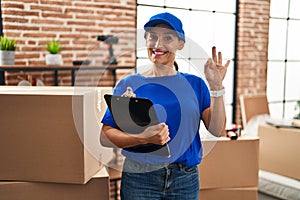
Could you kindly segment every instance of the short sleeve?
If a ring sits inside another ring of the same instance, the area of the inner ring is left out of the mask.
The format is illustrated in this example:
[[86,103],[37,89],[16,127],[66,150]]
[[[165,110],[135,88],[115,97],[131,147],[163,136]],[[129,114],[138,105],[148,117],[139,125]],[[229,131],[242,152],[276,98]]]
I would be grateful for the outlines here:
[[[115,122],[109,109],[107,108],[105,113],[101,121],[101,123],[102,123],[109,126],[116,128],[117,128],[117,126]],[[121,96],[124,92],[126,89],[126,82],[125,80],[121,80],[114,88],[113,91],[113,95],[116,95]]]
[[202,88],[201,86],[202,90],[201,88],[202,93],[201,91],[202,95],[201,94],[202,98],[202,107],[200,108],[201,112],[201,113],[206,109],[210,107],[210,102],[211,102],[209,89],[208,88],[204,81],[202,79]]

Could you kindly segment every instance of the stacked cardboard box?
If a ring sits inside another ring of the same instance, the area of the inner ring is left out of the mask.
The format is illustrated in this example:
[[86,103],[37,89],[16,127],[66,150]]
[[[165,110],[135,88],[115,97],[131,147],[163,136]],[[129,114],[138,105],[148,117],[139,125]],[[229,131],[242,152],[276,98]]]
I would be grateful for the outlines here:
[[297,153],[300,152],[299,139],[300,141],[300,129],[296,128],[279,128],[269,125],[260,125],[258,131],[260,139],[260,155],[259,153],[260,164],[259,168],[265,171],[267,171],[291,178],[300,180],[300,158]]
[[[0,125],[1,129],[0,152],[0,158],[1,162],[0,169],[0,188],[10,185],[14,188],[22,190],[29,187],[33,189],[40,188],[52,190],[52,188],[70,188],[69,184],[77,184],[77,187],[92,187],[85,184],[94,185],[89,181],[103,168],[103,164],[99,160],[113,155],[111,151],[99,145],[99,136],[101,128],[100,120],[104,113],[106,108],[105,102],[103,98],[103,93],[111,93],[111,88],[49,87],[14,87],[4,86],[0,88]],[[92,182],[96,182],[97,188],[101,187],[97,183],[99,176]],[[56,185],[52,187],[49,183],[57,184],[61,184],[61,186]],[[2,182],[6,180],[19,182]],[[103,187],[108,187],[106,183]],[[1,192],[6,191],[0,189]]]
[[109,177],[105,167],[96,173],[86,184],[73,184],[57,183],[35,182],[27,182],[5,181],[0,181],[0,199],[3,200],[54,200],[103,200],[109,200]]
[[201,164],[199,165],[200,187],[200,200],[205,199],[213,200],[218,199],[227,200],[238,200],[243,199],[248,200],[253,200],[257,199],[258,175],[259,137],[240,137],[236,140],[231,140],[228,138],[222,137],[215,140],[214,139],[208,140],[203,140],[204,157]]

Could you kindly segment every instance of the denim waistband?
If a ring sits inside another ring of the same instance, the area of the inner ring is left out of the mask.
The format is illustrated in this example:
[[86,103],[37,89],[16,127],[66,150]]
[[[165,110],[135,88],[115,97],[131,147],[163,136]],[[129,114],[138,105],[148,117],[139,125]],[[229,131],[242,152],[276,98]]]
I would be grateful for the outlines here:
[[185,165],[178,162],[168,163],[150,164],[141,163],[128,158],[126,158],[124,162],[123,169],[123,171],[127,172],[140,173],[148,172],[158,170],[162,168],[173,169],[182,169]]

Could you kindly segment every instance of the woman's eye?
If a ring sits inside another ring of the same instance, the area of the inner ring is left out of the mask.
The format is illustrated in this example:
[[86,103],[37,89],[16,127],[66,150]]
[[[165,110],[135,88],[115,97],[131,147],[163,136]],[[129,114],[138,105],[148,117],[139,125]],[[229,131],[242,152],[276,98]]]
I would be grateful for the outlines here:
[[149,34],[149,40],[157,40],[157,36],[151,34],[150,36]]
[[172,39],[172,37],[171,36],[168,36],[164,37],[164,40],[167,41],[171,41]]

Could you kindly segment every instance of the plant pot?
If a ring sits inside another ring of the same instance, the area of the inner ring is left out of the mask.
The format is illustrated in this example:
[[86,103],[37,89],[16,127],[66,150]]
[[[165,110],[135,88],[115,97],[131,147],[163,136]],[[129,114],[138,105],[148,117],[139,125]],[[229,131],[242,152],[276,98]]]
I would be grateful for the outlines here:
[[5,51],[1,50],[0,53],[0,65],[14,65],[15,55],[15,51]]
[[61,54],[47,54],[46,57],[46,65],[62,65],[63,63],[62,57]]

